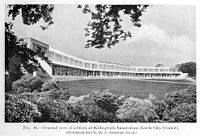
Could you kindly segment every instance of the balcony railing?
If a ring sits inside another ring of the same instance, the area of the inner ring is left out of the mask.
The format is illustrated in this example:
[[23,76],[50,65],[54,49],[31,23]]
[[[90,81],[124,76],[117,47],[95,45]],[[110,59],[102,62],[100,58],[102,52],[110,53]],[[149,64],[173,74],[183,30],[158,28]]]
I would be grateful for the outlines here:
[[76,67],[79,67],[92,70],[101,70],[106,71],[104,70],[115,71],[134,72],[134,73],[138,72],[139,73],[169,73],[178,72],[178,70],[174,68],[170,68],[162,67],[161,68],[155,67],[140,67],[126,66],[114,64],[97,63],[97,62],[94,63],[90,62],[86,62],[73,58],[69,56],[65,56],[52,51],[49,51],[47,55],[48,56],[50,60],[60,62],[66,65],[72,65]]

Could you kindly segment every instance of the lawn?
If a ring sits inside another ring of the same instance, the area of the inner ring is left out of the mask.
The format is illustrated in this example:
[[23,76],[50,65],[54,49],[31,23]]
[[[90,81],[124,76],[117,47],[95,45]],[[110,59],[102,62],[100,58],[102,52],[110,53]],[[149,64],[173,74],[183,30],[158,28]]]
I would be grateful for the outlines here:
[[196,85],[192,84],[190,84],[192,82],[187,82],[188,84],[182,84],[186,82],[184,79],[183,83],[181,80],[177,83],[173,82],[174,83],[168,82],[163,82],[147,80],[140,80],[120,79],[89,79],[87,80],[67,81],[62,81],[58,82],[59,87],[64,87],[68,88],[71,94],[75,96],[79,96],[84,95],[94,90],[96,90],[109,89],[112,93],[122,95],[127,95],[139,98],[147,98],[150,93],[157,97],[158,99],[162,99],[164,95],[168,92],[186,88],[190,86],[192,86],[196,87]]

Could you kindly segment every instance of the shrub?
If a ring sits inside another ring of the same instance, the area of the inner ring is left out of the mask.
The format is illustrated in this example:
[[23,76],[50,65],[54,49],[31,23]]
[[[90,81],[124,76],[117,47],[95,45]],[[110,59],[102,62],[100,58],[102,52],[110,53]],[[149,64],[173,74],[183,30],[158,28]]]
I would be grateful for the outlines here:
[[32,75],[24,75],[23,77],[18,80],[14,82],[13,81],[12,87],[13,91],[20,93],[25,92],[34,92],[32,91],[37,90],[41,88],[43,83],[41,80],[36,77],[35,77]]
[[37,105],[34,104],[30,102],[26,101],[22,99],[19,99],[17,96],[13,95],[7,95],[6,93],[5,110],[5,122],[34,122],[34,120],[40,116],[40,113],[37,108]]
[[162,120],[164,115],[165,115],[165,111],[167,107],[166,104],[162,101],[154,101],[153,104],[156,115],[158,116],[160,120]]
[[83,95],[78,97],[72,96],[70,96],[68,100],[69,103],[73,104],[77,104],[78,101],[81,101],[86,98],[89,98],[89,95]]
[[121,107],[121,108],[117,110],[117,117],[123,122],[153,122],[158,119],[158,117],[155,112],[153,106],[149,101],[136,98],[130,97],[124,102],[124,103]]
[[183,103],[187,103],[189,104],[196,103],[196,89],[194,87],[190,87],[186,89],[185,89],[172,92],[169,93],[165,95],[164,100],[164,101],[166,104],[168,109],[170,110],[174,108]]
[[70,94],[68,90],[49,90],[51,91],[42,92],[41,91],[40,96],[47,98],[53,99],[57,99],[68,100],[71,95]]
[[72,112],[73,110],[71,104],[68,104],[67,101],[70,96],[69,92],[66,90],[60,90],[56,91],[54,90],[50,90],[52,91],[42,92],[35,92],[37,93],[32,92],[32,93],[28,92],[20,93],[16,95],[12,95],[12,97],[8,95],[6,95],[6,121],[9,122],[72,122],[76,121],[75,117]]
[[77,121],[75,115],[73,113],[73,109],[71,105],[72,104],[67,103],[67,101],[63,100],[53,100],[48,98],[40,97],[37,102],[38,108],[41,114],[41,116],[42,117],[38,118],[37,122],[75,122]]
[[17,81],[13,86],[15,89],[17,86],[21,93],[13,95],[9,94],[10,95],[6,94],[6,109],[5,107],[6,114],[5,121],[8,122],[163,122],[196,122],[196,89],[190,88],[173,92],[168,93],[162,101],[157,100],[154,96],[150,95],[147,99],[141,99],[130,97],[120,96],[114,95],[107,90],[98,91],[94,91],[87,95],[76,97],[70,95],[68,90],[60,90],[57,86],[55,82],[51,81],[46,82],[42,87],[43,92],[31,91],[36,88],[28,88],[37,82],[28,78],[28,84],[25,80]]
[[16,94],[17,98],[23,100],[28,101],[35,104],[38,98],[41,97],[41,93],[39,92],[26,92],[22,93]]
[[196,122],[196,89],[193,87],[189,87],[189,88],[177,91],[171,92],[167,94],[166,95],[164,99],[164,103],[166,104],[166,108],[164,113],[163,120],[169,122]]
[[165,102],[161,101],[163,100],[158,100],[154,95],[150,94],[149,95],[147,99],[152,105],[154,110],[156,114],[159,118],[157,121],[154,122],[162,122],[162,120],[164,115],[165,109],[166,111],[166,106]]
[[80,100],[73,104],[73,114],[76,115],[78,121],[81,122],[113,122],[117,121],[117,116],[116,118],[115,114],[107,112],[107,111],[102,109],[99,107],[98,106],[92,99],[88,97],[85,97],[81,100]]
[[70,104],[74,104],[78,102],[79,101],[77,97],[74,96],[70,96],[68,101]]
[[69,98],[71,95],[68,90],[59,90],[58,93],[60,92],[59,100],[60,99],[65,100],[69,100]]
[[174,108],[170,111],[168,111],[165,113],[164,120],[168,122],[196,122],[196,104],[192,103],[193,104],[183,103],[179,105],[175,108]]
[[149,101],[152,103],[153,103],[157,101],[157,98],[153,95],[150,93],[147,99]]
[[13,81],[11,77],[12,76],[6,75],[5,76],[5,92],[11,92],[12,90],[12,85]]
[[[68,91],[66,90],[52,90],[48,91],[37,93],[34,94],[33,103],[34,103],[38,106],[38,110],[41,114],[41,116],[34,121],[38,122],[73,122],[75,121],[75,117],[72,113],[72,106],[66,101],[69,99],[70,95]],[[31,98],[30,96],[29,98]]]
[[97,91],[92,91],[90,94],[91,99],[102,109],[107,110],[105,111],[114,113],[118,110],[120,105],[122,105],[122,102],[120,101],[124,101],[122,99],[118,99],[118,96],[114,95],[113,94],[108,91],[110,90],[105,89],[107,90]]
[[56,82],[52,80],[47,80],[42,86],[41,91],[45,91],[54,90],[59,90],[59,87],[58,87]]

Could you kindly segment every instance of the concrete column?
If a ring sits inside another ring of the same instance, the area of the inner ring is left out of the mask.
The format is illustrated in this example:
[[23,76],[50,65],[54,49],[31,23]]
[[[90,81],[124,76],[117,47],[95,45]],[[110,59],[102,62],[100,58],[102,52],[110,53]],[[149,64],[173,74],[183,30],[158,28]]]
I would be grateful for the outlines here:
[[59,66],[59,72],[61,76],[61,66]]
[[102,74],[102,71],[99,71],[99,75],[101,78]]
[[53,53],[53,60],[55,60],[55,53]]

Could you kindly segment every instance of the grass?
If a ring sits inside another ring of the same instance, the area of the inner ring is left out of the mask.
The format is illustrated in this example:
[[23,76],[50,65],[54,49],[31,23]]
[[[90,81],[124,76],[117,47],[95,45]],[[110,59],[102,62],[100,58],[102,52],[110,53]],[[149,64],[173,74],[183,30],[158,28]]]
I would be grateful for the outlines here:
[[[147,98],[150,93],[157,97],[158,99],[162,99],[166,93],[177,90],[187,88],[190,86],[192,86],[196,87],[196,85],[188,84],[180,84],[176,81],[178,83],[162,82],[157,82],[149,80],[144,80],[140,81],[140,80],[120,79],[90,79],[86,80],[68,81],[62,81],[58,82],[59,87],[64,87],[68,88],[72,96],[79,96],[87,94],[92,91],[95,90],[109,89],[113,94],[123,95],[127,95],[132,96],[138,98]],[[185,79],[182,83],[186,83]],[[182,80],[178,81],[181,82],[181,81]]]

